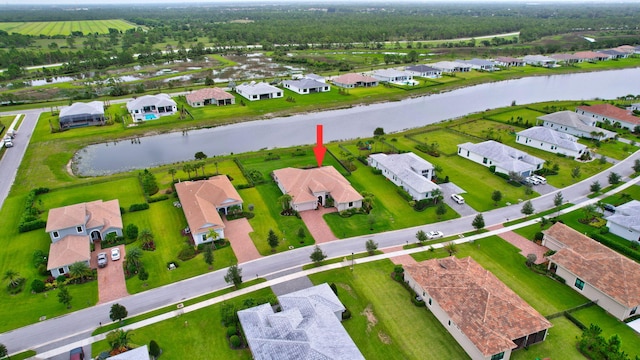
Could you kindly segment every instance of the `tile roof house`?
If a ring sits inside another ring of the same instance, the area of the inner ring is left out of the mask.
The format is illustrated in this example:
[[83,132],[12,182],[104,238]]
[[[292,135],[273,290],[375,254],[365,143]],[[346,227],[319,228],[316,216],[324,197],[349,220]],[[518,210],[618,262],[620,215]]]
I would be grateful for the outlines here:
[[443,73],[465,72],[469,72],[471,69],[470,65],[458,62],[448,61],[440,61],[440,62],[429,64],[430,66],[439,70]]
[[77,261],[89,261],[90,255],[89,244],[97,240],[103,240],[110,232],[122,237],[123,226],[118,199],[104,202],[99,200],[50,209],[47,220],[46,229],[50,236],[51,240],[48,268],[54,277],[67,273],[69,265]]
[[626,58],[628,57],[628,53],[619,50],[613,49],[610,49],[606,50],[602,50],[596,51],[599,53],[605,55],[610,59],[615,59]]
[[283,91],[276,87],[268,84],[264,82],[255,82],[253,81],[249,83],[244,83],[240,85],[236,86],[235,90],[238,94],[251,101],[264,100],[266,99],[281,98],[283,97]]
[[325,77],[312,73],[308,73],[310,74],[306,74],[301,78],[304,78],[317,81],[319,82],[326,83],[326,81]]
[[243,202],[240,196],[226,175],[218,175],[205,180],[180,182],[175,184],[176,191],[182,208],[189,227],[190,233],[195,245],[210,242],[216,240],[209,236],[209,231],[213,230],[218,234],[218,238],[224,238],[224,230],[225,226],[219,213],[228,214],[229,208],[237,206],[242,207]]
[[629,45],[622,45],[612,49],[615,50],[620,51],[629,54],[634,54],[636,47]]
[[190,93],[185,96],[188,104],[193,107],[200,107],[213,104],[218,106],[235,104],[235,97],[231,94],[219,88],[206,88],[200,89]]
[[591,51],[584,51],[582,52],[578,52],[574,53],[574,56],[578,56],[577,57],[582,59],[585,61],[593,62],[606,60],[609,58],[606,55]]
[[92,125],[104,125],[105,121],[104,114],[104,103],[101,101],[95,101],[87,103],[74,103],[70,106],[62,109],[59,115],[59,120],[60,128],[64,129]]
[[288,89],[295,92],[299,94],[309,94],[313,93],[326,92],[330,91],[330,85],[323,82],[318,81],[306,78],[296,80],[287,80],[283,81],[284,88]]
[[413,74],[409,73],[410,72],[401,71],[393,69],[381,69],[379,70],[375,70],[372,74],[372,76],[381,82],[398,83],[402,83],[413,79]]
[[578,143],[578,138],[569,134],[553,130],[549,127],[535,126],[521,131],[516,134],[516,142],[528,146],[536,148],[553,153],[562,154],[570,157],[579,158],[588,151],[587,146],[582,144]]
[[470,257],[460,259],[453,257],[434,259],[404,266],[405,281],[424,301],[430,311],[449,332],[472,359],[509,359],[513,351],[545,340],[548,329],[553,325],[490,272],[486,270]]
[[275,170],[273,173],[273,177],[283,194],[289,194],[292,198],[291,206],[297,211],[313,210],[318,208],[318,206],[326,206],[329,199],[333,199],[334,206],[340,211],[352,208],[361,208],[363,198],[337,170],[332,166],[325,166],[323,167],[307,169],[287,168]]
[[174,114],[177,110],[177,104],[169,95],[163,93],[155,95],[145,95],[127,102],[126,106],[128,111],[132,117],[134,121],[141,121],[158,119],[160,117]]
[[615,214],[607,217],[607,226],[610,232],[627,240],[636,242],[640,242],[640,201],[634,200],[617,207]]
[[574,63],[582,62],[584,60],[583,59],[575,55],[571,54],[553,54],[549,56],[554,59],[559,63],[571,64]]
[[591,139],[594,138],[602,140],[612,138],[616,135],[615,133],[595,126],[597,123],[596,119],[591,117],[579,114],[571,111],[565,110],[541,116],[536,119],[542,122],[542,127],[548,127],[554,130],[572,135]]
[[278,301],[283,311],[275,313],[269,303],[264,304],[237,312],[238,317],[254,360],[330,360],[361,360],[365,359],[341,323],[341,316],[345,308],[337,297],[326,283],[310,288],[279,296]]
[[528,55],[523,57],[524,63],[535,66],[550,67],[555,67],[557,62],[554,58],[542,55]]
[[542,245],[557,252],[548,257],[550,270],[560,277],[564,279],[566,284],[589,299],[596,302],[599,306],[617,318],[623,320],[637,313],[640,302],[640,264],[616,252],[579,232],[561,223],[556,223],[550,228],[545,230]]
[[396,185],[402,188],[410,194],[414,200],[420,200],[432,197],[432,192],[440,187],[430,180],[435,176],[434,166],[427,161],[413,153],[393,154],[389,155],[382,153],[377,154],[371,154],[368,158],[369,165],[382,171],[382,174]]
[[510,57],[498,57],[494,59],[494,61],[497,65],[506,67],[519,66],[524,66],[525,64],[523,60],[521,59]]
[[632,131],[636,126],[640,125],[640,117],[634,116],[630,110],[622,109],[610,104],[595,104],[597,105],[585,106],[580,106],[576,108],[576,113],[594,118],[597,122],[608,123],[615,125],[617,124],[621,127]]
[[367,87],[374,87],[378,85],[378,80],[372,77],[360,74],[354,73],[348,73],[335,77],[331,79],[332,83],[336,86],[344,88]]
[[525,177],[532,175],[534,171],[541,169],[545,161],[539,158],[530,155],[525,152],[521,151],[495,141],[491,140],[475,144],[469,142],[458,145],[458,155],[465,158],[487,167],[494,166],[496,172],[508,174],[514,172]]
[[409,66],[405,67],[405,71],[413,75],[414,76],[428,78],[437,78],[442,76],[442,71],[426,65],[422,65]]
[[146,344],[142,346],[138,347],[116,355],[108,357],[107,359],[112,360],[150,360],[149,349]]
[[464,63],[465,64],[470,65],[472,69],[484,71],[490,71],[499,70],[499,68],[496,68],[496,64],[493,62],[488,60],[476,58],[474,58],[470,60],[456,60],[456,62]]

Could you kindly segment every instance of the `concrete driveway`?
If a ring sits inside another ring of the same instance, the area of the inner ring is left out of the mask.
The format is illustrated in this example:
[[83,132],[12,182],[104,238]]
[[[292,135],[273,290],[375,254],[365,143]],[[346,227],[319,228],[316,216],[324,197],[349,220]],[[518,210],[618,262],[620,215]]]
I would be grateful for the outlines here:
[[[311,234],[317,244],[333,241],[337,239],[337,238],[323,219],[323,215],[327,213],[337,212],[336,208],[333,207],[329,208],[320,208],[317,210],[303,211],[299,213],[301,217]],[[292,229],[293,231],[297,231],[297,229]]]
[[[123,265],[125,254],[125,249],[124,245],[116,246],[120,249],[121,259],[116,261],[111,261],[111,248],[99,249],[99,244],[96,244],[96,250],[91,255],[91,267],[98,269],[98,278],[99,304],[105,303],[119,299],[129,295],[126,286]],[[97,264],[97,256],[100,252],[104,252],[107,254],[108,260],[107,266],[103,268],[98,268]]]
[[452,200],[451,197],[452,194],[464,194],[466,191],[458,186],[451,182],[449,183],[440,184],[441,189],[444,202],[448,205],[455,211],[463,217],[477,214],[478,212],[467,204],[459,204]]

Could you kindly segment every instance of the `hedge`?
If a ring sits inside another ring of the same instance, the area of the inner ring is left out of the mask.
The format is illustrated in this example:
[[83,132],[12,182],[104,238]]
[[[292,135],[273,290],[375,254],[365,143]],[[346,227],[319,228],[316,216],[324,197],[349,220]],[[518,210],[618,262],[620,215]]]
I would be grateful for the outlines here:
[[150,197],[149,197],[147,201],[148,203],[152,203],[162,201],[169,199],[169,196],[167,195],[158,195],[160,196]]
[[42,220],[32,220],[34,221],[30,221],[19,224],[18,229],[20,233],[26,232],[37,229],[45,228],[46,226],[46,221]]
[[132,204],[129,208],[129,212],[134,212],[149,209],[149,204],[147,203],[142,203],[138,204]]
[[597,233],[590,233],[590,237],[608,247],[636,261],[640,261],[640,252],[637,251],[631,248],[611,240]]

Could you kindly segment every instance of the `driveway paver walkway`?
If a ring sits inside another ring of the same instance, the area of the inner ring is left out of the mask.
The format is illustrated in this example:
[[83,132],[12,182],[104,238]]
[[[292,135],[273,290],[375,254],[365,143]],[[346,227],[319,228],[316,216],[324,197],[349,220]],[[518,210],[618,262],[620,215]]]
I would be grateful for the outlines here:
[[[407,254],[405,255],[401,255],[389,258],[394,264],[399,265],[410,265],[417,264],[417,262],[411,255]],[[390,253],[399,251],[403,250],[403,246],[398,246],[396,247],[392,247],[381,250],[385,253]]]
[[[535,254],[537,258],[534,264],[539,264],[545,261],[544,255],[549,249],[543,246],[537,244],[512,231],[508,231],[500,234],[498,236],[517,247],[522,251],[519,253],[525,257],[529,254]],[[504,226],[500,225],[496,225],[491,227],[491,231],[492,230],[498,229]]]
[[225,237],[229,239],[232,248],[236,256],[238,263],[242,263],[260,258],[261,256],[254,244],[249,235],[253,230],[251,226],[246,218],[231,220],[232,221],[223,220],[225,225]]
[[301,217],[311,234],[317,244],[333,241],[337,239],[337,238],[323,219],[323,215],[328,213],[337,212],[337,208],[331,207],[333,208],[320,208],[317,210],[303,211],[299,213]]
[[[125,255],[125,249],[124,245],[119,245],[121,256],[121,260],[115,261],[111,261],[111,255],[110,257],[111,248],[99,249],[100,244],[96,243],[96,250],[91,255],[91,268],[97,268],[98,278],[99,304],[105,303],[119,299],[128,296],[129,294],[126,288],[126,285],[123,266]],[[98,268],[97,261],[97,254],[104,251],[107,254],[108,260],[107,266],[103,268]]]

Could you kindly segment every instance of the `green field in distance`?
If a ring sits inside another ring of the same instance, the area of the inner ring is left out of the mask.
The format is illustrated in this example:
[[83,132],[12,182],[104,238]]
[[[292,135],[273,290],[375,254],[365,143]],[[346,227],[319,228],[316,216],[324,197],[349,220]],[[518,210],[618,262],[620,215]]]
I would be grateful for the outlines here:
[[107,34],[110,27],[122,31],[136,27],[136,25],[119,19],[113,19],[111,20],[93,20],[71,21],[32,22],[0,22],[0,30],[4,30],[8,33],[18,33],[26,35],[32,35],[36,36],[43,35],[49,36],[60,35],[69,35],[74,31],[81,31],[84,35],[92,33]]

